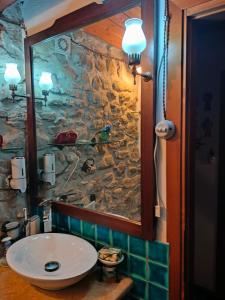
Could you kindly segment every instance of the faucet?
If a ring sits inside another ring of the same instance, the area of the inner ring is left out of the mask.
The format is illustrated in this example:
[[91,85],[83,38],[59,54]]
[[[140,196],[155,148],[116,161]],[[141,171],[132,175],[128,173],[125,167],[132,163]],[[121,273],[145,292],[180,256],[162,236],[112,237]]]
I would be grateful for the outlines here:
[[42,199],[42,201],[37,205],[40,207],[45,207],[49,205],[51,205],[54,200],[49,198],[46,198]]
[[28,215],[27,208],[23,208],[24,215],[23,228],[23,236],[27,236],[26,237],[31,235],[40,233],[40,219],[38,215],[34,215],[28,218]]
[[53,200],[51,199],[44,199],[39,203],[39,207],[43,207],[43,217],[44,231],[45,233],[50,232],[52,232],[52,204]]
[[29,223],[27,211],[27,208],[23,208],[24,214],[24,234],[25,236],[29,236],[30,234],[29,227]]
[[67,193],[56,195],[56,199],[53,201],[56,201],[67,202],[68,196],[71,196],[77,194],[74,192],[69,192]]

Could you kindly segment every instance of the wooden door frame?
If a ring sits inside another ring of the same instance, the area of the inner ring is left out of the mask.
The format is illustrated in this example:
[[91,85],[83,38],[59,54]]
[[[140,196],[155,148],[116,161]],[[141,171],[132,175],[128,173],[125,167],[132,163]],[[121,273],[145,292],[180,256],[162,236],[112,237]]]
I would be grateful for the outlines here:
[[187,67],[188,61],[187,50],[188,28],[191,18],[208,13],[213,10],[219,9],[225,5],[223,0],[212,0],[198,5],[183,9],[175,5],[170,0],[170,11],[171,17],[169,52],[168,57],[169,61],[168,78],[167,116],[167,119],[171,120],[175,123],[177,131],[175,137],[167,142],[166,149],[166,158],[167,164],[166,169],[167,191],[167,240],[170,244],[170,256],[169,295],[169,300],[177,300],[184,299],[185,275],[185,239],[188,237],[186,231],[188,195],[188,183],[189,177],[187,171],[190,164],[190,160],[188,160],[188,133],[189,123],[188,123],[190,111],[188,107],[187,80]]
[[[35,212],[36,207],[41,200],[38,197],[37,189],[38,185],[37,166],[37,150],[35,112],[35,99],[32,76],[33,69],[32,58],[32,47],[36,44],[44,40],[84,26],[88,25],[129,9],[141,3],[142,17],[144,24],[143,26],[147,41],[147,47],[142,56],[142,67],[146,70],[152,70],[153,76],[156,79],[156,65],[154,61],[155,50],[154,39],[156,29],[154,17],[155,0],[121,0],[119,1],[109,0],[102,4],[92,3],[56,20],[52,26],[25,39],[26,80],[27,93],[31,95],[27,102],[27,150],[29,165],[28,169],[29,173],[30,206],[33,212]],[[127,220],[121,217],[81,208],[62,202],[53,202],[53,209],[65,215],[74,217],[94,223],[109,227],[147,240],[155,240],[155,221],[154,214],[155,192],[154,164],[153,160],[154,144],[155,106],[155,87],[154,83],[142,84],[141,89],[141,109],[142,113],[141,124],[141,141],[148,141],[141,149],[141,222]]]

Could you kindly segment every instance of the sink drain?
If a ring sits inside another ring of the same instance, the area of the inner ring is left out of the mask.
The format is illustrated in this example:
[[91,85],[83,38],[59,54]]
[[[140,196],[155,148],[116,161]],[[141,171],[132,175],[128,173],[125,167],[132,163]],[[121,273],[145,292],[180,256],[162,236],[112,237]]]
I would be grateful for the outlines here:
[[59,269],[60,267],[60,263],[56,261],[49,261],[51,262],[47,262],[45,265],[45,271],[49,272],[53,272]]

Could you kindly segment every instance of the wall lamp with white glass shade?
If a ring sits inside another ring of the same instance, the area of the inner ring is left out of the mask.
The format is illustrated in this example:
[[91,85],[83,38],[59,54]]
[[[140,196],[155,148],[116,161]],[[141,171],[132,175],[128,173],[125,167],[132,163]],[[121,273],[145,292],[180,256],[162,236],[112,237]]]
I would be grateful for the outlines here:
[[128,54],[129,64],[132,68],[132,74],[134,77],[134,84],[136,84],[136,76],[139,75],[143,77],[146,82],[152,80],[153,78],[152,74],[149,72],[145,72],[141,73],[137,71],[137,66],[140,65],[141,61],[141,54],[145,49],[147,44],[145,36],[143,31],[142,28],[143,21],[140,19],[136,18],[132,18],[125,21],[125,31],[122,42],[122,47],[124,51],[124,52]]
[[20,95],[16,94],[17,88],[18,83],[21,81],[21,76],[18,70],[17,65],[16,63],[6,63],[6,66],[4,76],[5,81],[9,84],[9,88],[11,92],[12,99],[15,100],[16,97],[21,98],[29,98],[29,95]]
[[36,98],[34,99],[43,100],[45,102],[45,106],[46,106],[47,100],[47,96],[49,95],[49,91],[53,88],[52,75],[50,72],[42,72],[40,78],[39,82],[39,86],[42,91],[43,98]]

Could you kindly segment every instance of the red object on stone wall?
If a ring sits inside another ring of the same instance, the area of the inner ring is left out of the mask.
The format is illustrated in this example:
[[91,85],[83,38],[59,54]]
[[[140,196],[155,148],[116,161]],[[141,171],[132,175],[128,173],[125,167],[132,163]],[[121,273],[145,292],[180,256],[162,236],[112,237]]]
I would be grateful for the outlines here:
[[55,141],[53,141],[57,144],[74,144],[76,141],[78,136],[76,132],[73,130],[69,130],[62,132],[58,133],[56,137],[55,136]]

